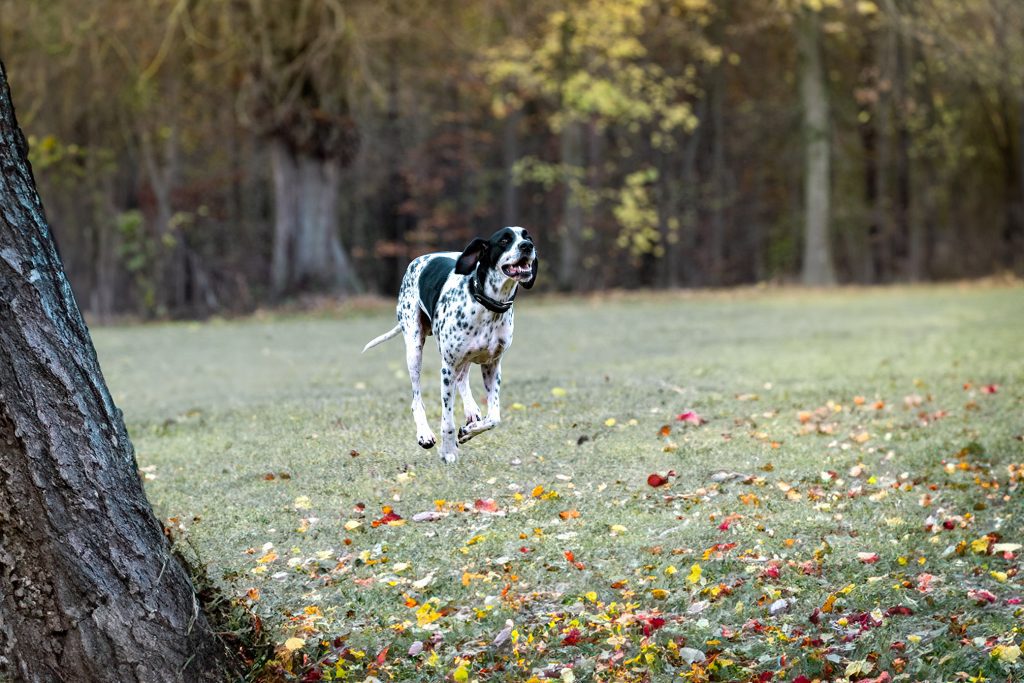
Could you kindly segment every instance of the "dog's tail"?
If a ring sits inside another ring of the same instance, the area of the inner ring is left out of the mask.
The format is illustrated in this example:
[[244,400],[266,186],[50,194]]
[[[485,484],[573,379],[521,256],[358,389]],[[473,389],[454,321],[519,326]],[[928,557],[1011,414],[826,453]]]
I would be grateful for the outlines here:
[[401,325],[396,325],[393,329],[375,338],[366,345],[363,350],[364,354],[368,350],[392,338],[400,333],[401,329]]

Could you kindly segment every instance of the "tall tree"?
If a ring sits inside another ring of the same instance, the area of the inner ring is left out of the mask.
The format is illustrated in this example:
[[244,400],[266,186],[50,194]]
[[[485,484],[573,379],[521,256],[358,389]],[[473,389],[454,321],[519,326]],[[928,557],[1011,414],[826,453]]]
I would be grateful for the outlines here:
[[304,290],[323,289],[352,292],[360,285],[340,238],[341,220],[339,213],[340,173],[354,158],[359,136],[351,111],[351,79],[355,72],[352,42],[358,37],[352,14],[355,3],[312,0],[279,3],[250,0],[234,4],[238,21],[232,28],[246,39],[238,44],[248,66],[243,96],[249,125],[269,142],[273,181],[274,209],[274,234],[271,280],[272,291],[278,295]]
[[0,668],[0,673],[22,680],[135,681],[198,681],[219,679],[218,647],[183,566],[176,560],[144,494],[124,422],[105,385],[88,332],[63,271],[28,164],[26,141],[16,123],[4,66],[0,63],[0,412]]
[[805,164],[804,189],[805,212],[804,223],[804,251],[802,278],[806,285],[827,285],[835,282],[830,242],[831,166],[830,134],[831,126],[826,77],[822,51],[820,17],[817,9],[805,5],[799,9],[795,18],[796,37],[799,54],[799,71],[800,93],[803,115],[804,157]]

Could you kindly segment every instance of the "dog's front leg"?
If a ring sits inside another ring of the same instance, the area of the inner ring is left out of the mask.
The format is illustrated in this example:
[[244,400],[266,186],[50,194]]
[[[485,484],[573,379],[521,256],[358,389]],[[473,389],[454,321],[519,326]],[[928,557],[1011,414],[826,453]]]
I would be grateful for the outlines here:
[[456,392],[458,371],[455,367],[444,362],[441,372],[442,420],[442,436],[440,454],[442,461],[446,463],[454,463],[458,458],[458,444],[456,438],[456,430],[454,416],[455,392]]
[[463,400],[465,420],[465,424],[481,421],[481,411],[472,394],[470,383],[470,370],[473,364],[467,363],[462,369],[461,373],[457,379],[458,390]]
[[476,435],[493,428],[499,424],[501,419],[500,412],[500,390],[501,376],[500,359],[481,366],[484,385],[487,396],[488,409],[486,418],[482,420],[468,424],[459,430],[459,443],[464,443]]

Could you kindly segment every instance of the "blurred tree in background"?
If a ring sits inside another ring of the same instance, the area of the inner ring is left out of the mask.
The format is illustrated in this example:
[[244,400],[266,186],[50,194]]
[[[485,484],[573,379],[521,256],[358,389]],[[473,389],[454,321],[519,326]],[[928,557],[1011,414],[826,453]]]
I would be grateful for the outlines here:
[[723,286],[771,280],[876,283],[976,276],[1024,269],[1024,3],[1016,0],[600,0],[459,3],[446,0],[0,0],[0,48],[32,147],[32,160],[73,285],[90,314],[202,315],[219,310],[242,310],[302,293],[394,292],[407,261],[424,251],[455,248],[506,223],[528,225],[552,267],[547,286],[570,290],[628,287]]

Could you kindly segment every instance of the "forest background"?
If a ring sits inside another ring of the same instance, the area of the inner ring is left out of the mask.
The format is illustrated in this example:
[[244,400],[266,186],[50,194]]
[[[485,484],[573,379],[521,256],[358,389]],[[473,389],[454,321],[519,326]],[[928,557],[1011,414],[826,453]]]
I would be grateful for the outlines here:
[[537,236],[548,289],[716,287],[762,282],[881,283],[963,278],[1024,271],[1024,4],[1016,0],[584,0],[553,2],[396,0],[0,0],[0,44],[47,213],[80,305],[96,320],[115,316],[192,317],[243,311],[312,294],[394,293],[407,261],[426,251],[457,248],[504,225],[524,225]]

